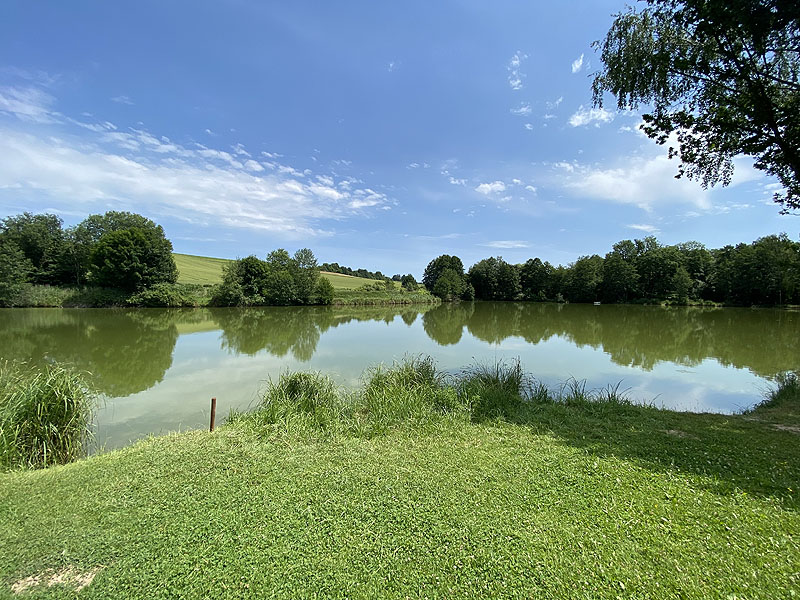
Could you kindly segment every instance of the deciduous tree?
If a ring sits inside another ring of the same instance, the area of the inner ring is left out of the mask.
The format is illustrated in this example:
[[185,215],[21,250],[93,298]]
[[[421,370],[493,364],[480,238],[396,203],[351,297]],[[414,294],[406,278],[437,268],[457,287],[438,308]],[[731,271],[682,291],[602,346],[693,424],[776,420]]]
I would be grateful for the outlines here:
[[699,180],[703,186],[730,183],[735,155],[754,156],[756,168],[776,177],[784,189],[774,196],[784,211],[800,208],[800,4],[792,0],[647,0],[644,10],[631,9],[617,15],[604,39],[594,43],[604,65],[593,80],[594,105],[603,106],[605,92],[615,95],[619,109],[634,110],[647,106],[642,130],[659,144],[669,145],[669,156],[681,159],[677,175]]

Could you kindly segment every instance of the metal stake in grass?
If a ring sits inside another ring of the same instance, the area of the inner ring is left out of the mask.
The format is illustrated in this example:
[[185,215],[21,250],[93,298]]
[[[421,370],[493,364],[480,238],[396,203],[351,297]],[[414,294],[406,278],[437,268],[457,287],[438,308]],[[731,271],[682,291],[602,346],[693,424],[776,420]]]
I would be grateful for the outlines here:
[[210,432],[213,432],[215,427],[216,404],[216,398],[212,396],[211,402],[210,425]]

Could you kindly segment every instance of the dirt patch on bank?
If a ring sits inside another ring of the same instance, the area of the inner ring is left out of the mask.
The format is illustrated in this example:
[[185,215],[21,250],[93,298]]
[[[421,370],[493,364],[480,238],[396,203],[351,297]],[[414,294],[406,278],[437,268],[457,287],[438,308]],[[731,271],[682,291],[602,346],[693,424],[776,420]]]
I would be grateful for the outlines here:
[[26,577],[12,584],[11,589],[14,594],[23,594],[39,587],[53,587],[58,585],[67,587],[78,592],[91,584],[95,576],[101,569],[101,567],[95,567],[89,570],[82,570],[74,566],[66,566],[58,570],[50,569],[43,572]]

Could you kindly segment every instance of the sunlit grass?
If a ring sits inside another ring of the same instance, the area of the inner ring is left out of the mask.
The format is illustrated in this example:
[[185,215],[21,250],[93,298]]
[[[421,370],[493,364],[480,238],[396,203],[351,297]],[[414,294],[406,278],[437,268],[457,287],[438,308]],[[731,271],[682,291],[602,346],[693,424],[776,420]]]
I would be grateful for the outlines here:
[[[128,448],[48,470],[0,473],[0,597],[11,597],[10,586],[28,577],[70,569],[98,574],[81,595],[102,598],[398,598],[419,597],[760,599],[787,598],[800,584],[797,567],[800,562],[800,436],[789,427],[777,428],[771,412],[782,406],[784,416],[800,402],[790,376],[775,393],[780,397],[745,415],[690,414],[631,404],[619,385],[590,391],[580,379],[549,391],[514,362],[472,366],[454,374],[441,372],[430,358],[415,356],[368,369],[355,389],[343,389],[322,373],[287,373],[267,383],[258,406],[216,430],[152,438]],[[39,586],[31,597],[75,597],[69,588]]]

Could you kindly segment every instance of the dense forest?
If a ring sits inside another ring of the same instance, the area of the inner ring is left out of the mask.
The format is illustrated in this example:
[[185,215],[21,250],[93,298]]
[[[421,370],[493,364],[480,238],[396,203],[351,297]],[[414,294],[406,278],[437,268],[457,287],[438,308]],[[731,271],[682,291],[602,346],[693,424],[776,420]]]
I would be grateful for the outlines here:
[[500,257],[482,259],[465,272],[461,261],[457,256],[443,255],[429,262],[422,281],[432,293],[443,299],[518,300],[571,302],[650,303],[668,302],[678,304],[713,302],[735,305],[775,305],[800,303],[800,243],[792,241],[784,234],[763,237],[749,244],[743,243],[710,250],[696,241],[664,246],[652,235],[641,239],[620,241],[603,257],[598,255],[584,256],[568,266],[555,266],[538,258],[531,258],[523,264],[509,264]]

